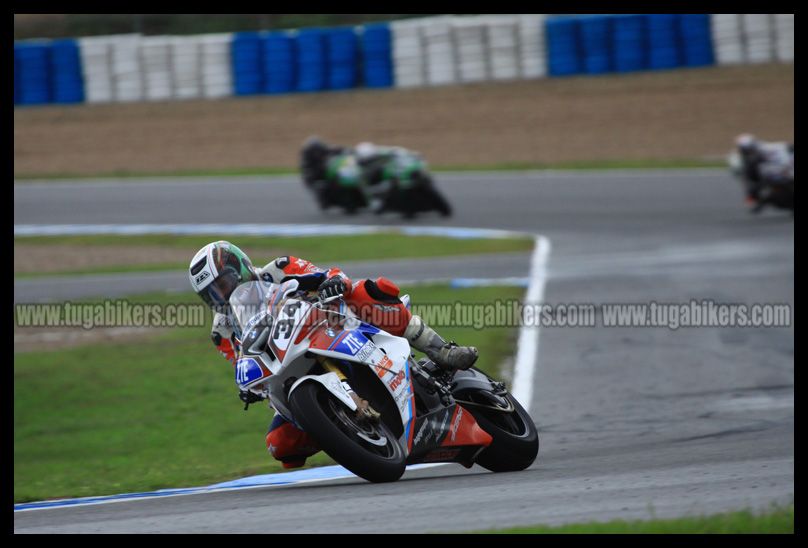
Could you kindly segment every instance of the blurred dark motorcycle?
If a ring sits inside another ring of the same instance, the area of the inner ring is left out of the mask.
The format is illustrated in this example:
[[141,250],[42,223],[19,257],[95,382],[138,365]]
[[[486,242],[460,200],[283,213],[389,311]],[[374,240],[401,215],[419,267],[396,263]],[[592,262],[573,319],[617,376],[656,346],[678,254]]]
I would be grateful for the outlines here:
[[334,206],[340,207],[348,214],[355,214],[361,209],[368,208],[378,215],[387,212],[397,212],[409,219],[421,212],[436,211],[445,217],[452,215],[451,206],[440,191],[436,187],[423,159],[415,153],[397,148],[395,153],[381,155],[364,164],[360,163],[354,153],[348,152],[334,156],[328,162],[325,179],[311,185],[320,207],[324,210]]
[[739,181],[743,188],[747,202],[751,207],[749,212],[758,213],[768,205],[779,209],[794,211],[794,163],[793,146],[790,146],[788,157],[783,157],[758,166],[758,180],[755,180],[747,174],[740,156],[737,152],[731,153],[728,161],[731,172]]

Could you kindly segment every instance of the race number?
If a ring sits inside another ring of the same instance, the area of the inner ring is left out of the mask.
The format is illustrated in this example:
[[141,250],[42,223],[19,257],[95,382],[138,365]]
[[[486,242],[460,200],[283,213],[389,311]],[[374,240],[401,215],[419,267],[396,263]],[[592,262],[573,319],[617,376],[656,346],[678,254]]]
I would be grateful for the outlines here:
[[275,326],[272,333],[273,344],[279,349],[284,351],[288,348],[292,334],[304,313],[303,302],[290,299],[283,307],[275,322]]

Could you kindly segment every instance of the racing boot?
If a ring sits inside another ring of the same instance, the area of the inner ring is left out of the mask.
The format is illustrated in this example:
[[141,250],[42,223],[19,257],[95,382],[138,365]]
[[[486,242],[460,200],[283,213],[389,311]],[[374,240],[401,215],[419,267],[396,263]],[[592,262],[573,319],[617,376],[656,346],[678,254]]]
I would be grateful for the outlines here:
[[478,357],[478,350],[472,346],[460,346],[452,341],[447,342],[430,327],[426,324],[420,316],[413,315],[404,334],[414,348],[424,353],[438,366],[446,370],[465,370],[471,367],[476,361]]

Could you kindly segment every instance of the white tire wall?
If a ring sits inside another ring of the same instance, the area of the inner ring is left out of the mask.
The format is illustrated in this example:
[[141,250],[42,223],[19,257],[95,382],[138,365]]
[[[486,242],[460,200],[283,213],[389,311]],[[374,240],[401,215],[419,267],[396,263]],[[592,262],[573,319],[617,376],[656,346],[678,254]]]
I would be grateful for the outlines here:
[[171,99],[173,95],[173,83],[170,52],[172,38],[165,36],[150,36],[141,38],[141,63],[143,74],[145,99],[151,101],[161,101]]
[[114,96],[111,63],[111,37],[102,36],[81,38],[78,41],[84,82],[85,100],[89,103],[104,103],[113,101]]
[[143,99],[143,82],[139,51],[140,41],[140,35],[119,35],[112,41],[111,60],[114,100],[118,102],[135,102]]
[[233,87],[231,65],[231,50],[232,34],[228,33],[219,34],[203,35],[200,40],[201,70],[201,87],[203,96],[207,98],[219,98],[233,95]]

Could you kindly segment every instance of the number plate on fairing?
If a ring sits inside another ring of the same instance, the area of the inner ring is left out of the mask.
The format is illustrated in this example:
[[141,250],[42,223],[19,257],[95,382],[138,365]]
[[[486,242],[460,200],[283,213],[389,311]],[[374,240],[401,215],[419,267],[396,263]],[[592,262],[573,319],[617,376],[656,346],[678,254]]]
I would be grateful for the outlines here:
[[289,299],[283,306],[277,316],[271,337],[272,345],[283,354],[287,350],[292,339],[292,334],[296,326],[306,314],[309,310],[311,305],[302,301],[293,299]]

